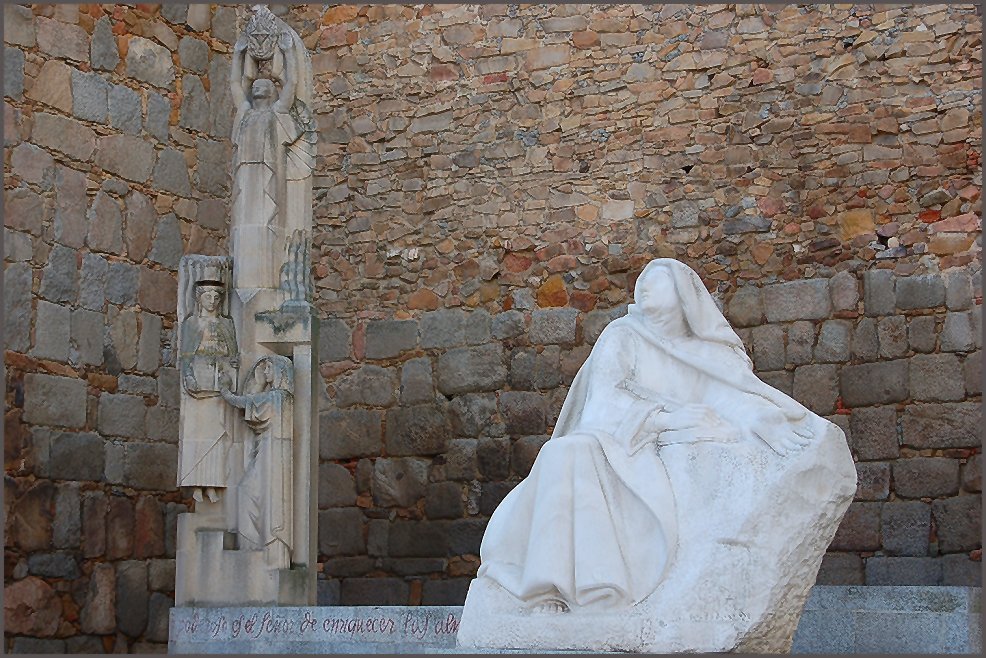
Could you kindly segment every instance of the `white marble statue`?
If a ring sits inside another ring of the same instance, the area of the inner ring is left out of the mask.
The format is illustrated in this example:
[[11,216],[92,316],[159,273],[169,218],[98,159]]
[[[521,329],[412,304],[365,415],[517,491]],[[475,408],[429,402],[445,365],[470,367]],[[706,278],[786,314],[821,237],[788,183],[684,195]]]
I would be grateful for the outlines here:
[[[789,572],[778,575],[788,600],[799,606],[855,489],[855,470],[842,431],[756,377],[741,341],[730,327],[696,273],[677,260],[656,259],[639,276],[628,313],[605,328],[573,382],[552,435],[540,451],[529,476],[507,495],[490,519],[481,547],[481,566],[467,598],[458,640],[463,647],[652,651],[729,651],[747,641],[770,650],[790,641],[795,626],[777,632],[757,623],[758,614],[772,615],[771,602],[749,592],[751,579],[772,577],[767,563],[782,559],[791,545],[811,545]],[[771,518],[761,507],[790,505],[797,529],[779,525],[753,533],[755,515]],[[722,616],[733,635],[719,639],[707,626],[723,631]],[[702,642],[683,639],[704,623]],[[552,625],[529,624],[546,614],[554,614]],[[769,637],[762,646],[751,638]]]
[[243,396],[234,394],[226,384],[221,391],[224,400],[236,407],[244,410],[244,419],[253,436],[245,437],[244,472],[238,487],[238,530],[241,548],[263,549],[269,553],[269,564],[283,569],[290,567],[290,553],[293,541],[291,512],[293,493],[292,489],[293,383],[293,365],[290,359],[276,354],[259,359],[247,379]]
[[180,430],[178,486],[190,488],[195,501],[203,501],[203,490],[212,503],[218,500],[220,490],[228,486],[227,454],[230,447],[231,436],[228,407],[219,395],[222,386],[230,386],[237,380],[238,352],[235,329],[228,310],[228,272],[223,261],[217,259],[187,260],[182,261],[185,286],[183,306],[188,310],[180,325],[178,341],[180,382],[182,389],[182,410]]

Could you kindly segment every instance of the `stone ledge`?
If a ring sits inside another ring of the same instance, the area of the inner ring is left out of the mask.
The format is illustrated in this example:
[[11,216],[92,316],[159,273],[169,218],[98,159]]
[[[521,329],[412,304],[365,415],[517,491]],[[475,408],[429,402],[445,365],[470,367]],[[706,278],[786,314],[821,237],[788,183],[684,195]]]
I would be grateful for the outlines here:
[[[456,648],[455,639],[462,610],[460,606],[341,606],[333,607],[235,608],[173,608],[171,612],[169,654],[255,653],[415,653],[419,654],[498,653],[527,653],[522,650],[465,650]],[[979,653],[981,648],[981,588],[901,586],[815,586],[809,596],[790,653]]]

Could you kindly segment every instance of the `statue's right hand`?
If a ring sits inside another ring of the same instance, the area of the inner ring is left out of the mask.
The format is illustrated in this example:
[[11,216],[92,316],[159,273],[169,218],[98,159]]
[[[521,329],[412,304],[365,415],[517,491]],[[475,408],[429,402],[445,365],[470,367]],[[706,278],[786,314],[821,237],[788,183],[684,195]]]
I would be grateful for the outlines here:
[[717,414],[709,407],[705,405],[693,404],[689,404],[667,413],[664,417],[663,421],[668,429],[680,429],[696,427],[710,427],[720,424],[721,420]]

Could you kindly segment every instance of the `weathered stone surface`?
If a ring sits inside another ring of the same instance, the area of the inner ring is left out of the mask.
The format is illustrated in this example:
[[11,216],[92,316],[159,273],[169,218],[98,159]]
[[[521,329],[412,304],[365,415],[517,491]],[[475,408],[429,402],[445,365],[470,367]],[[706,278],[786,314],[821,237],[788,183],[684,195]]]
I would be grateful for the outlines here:
[[874,405],[903,401],[908,398],[908,386],[907,382],[908,360],[901,359],[893,361],[847,366],[843,367],[840,372],[840,390],[844,403],[850,407]]
[[171,314],[176,307],[177,291],[177,282],[175,276],[169,272],[140,267],[139,275],[138,302],[145,310],[161,314]]
[[213,57],[209,66],[210,94],[210,131],[213,136],[222,137],[230,135],[232,131],[234,114],[227,110],[233,103],[229,88],[230,61],[225,57]]
[[951,352],[969,352],[976,348],[976,333],[971,313],[967,312],[947,312],[940,339],[941,350]]
[[963,551],[970,551],[980,547],[982,539],[981,524],[982,511],[981,496],[969,495],[933,501],[932,506],[932,511],[937,529],[939,548],[943,553]]
[[400,404],[405,405],[435,401],[435,391],[431,361],[427,358],[419,358],[410,360],[404,363],[401,370],[400,391]]
[[320,414],[319,427],[320,436],[319,443],[321,459],[345,459],[363,456],[374,456],[380,454],[382,448],[383,412],[374,410],[353,409],[349,410],[337,410]]
[[51,441],[49,470],[50,476],[56,479],[102,481],[104,469],[104,455],[103,440],[98,434],[84,432],[82,433],[60,433],[53,436]]
[[35,112],[34,117],[34,123],[31,135],[34,142],[38,145],[61,152],[73,159],[84,161],[88,161],[96,146],[96,135],[92,130],[83,124],[73,119],[43,112]]
[[352,406],[357,404],[371,406],[390,406],[395,403],[398,385],[395,373],[391,370],[372,365],[365,365],[337,381],[335,401],[340,408]]
[[955,459],[932,457],[912,457],[907,459],[900,459],[895,462],[893,467],[894,491],[898,496],[906,498],[936,498],[958,494],[959,488],[959,462]]
[[451,436],[449,424],[444,409],[435,405],[417,405],[409,407],[393,409],[387,412],[386,433],[385,441],[388,455],[399,456],[419,456],[443,453]]
[[22,263],[8,265],[4,272],[4,321],[5,325],[4,338],[6,349],[24,353],[30,349],[31,343],[31,329],[32,311],[31,307],[32,271],[30,265]]
[[943,274],[945,282],[946,296],[946,305],[949,310],[954,311],[966,310],[972,305],[974,296],[971,277],[965,269],[959,268],[955,268],[945,271]]
[[940,404],[930,403],[907,405],[902,420],[902,445],[920,449],[931,448],[975,447],[980,445],[980,412],[978,402],[961,402]]
[[200,77],[193,75],[183,75],[182,80],[182,100],[180,108],[179,123],[181,127],[202,132],[209,132],[209,113],[208,98]]
[[81,575],[78,564],[72,552],[68,551],[58,551],[49,553],[35,553],[29,556],[27,561],[29,573],[33,575],[49,578],[55,578],[73,580]]
[[81,506],[80,485],[76,482],[65,482],[58,485],[55,501],[55,511],[52,529],[53,533],[53,545],[57,548],[79,548],[81,539]]
[[165,149],[159,152],[157,163],[154,168],[152,181],[154,186],[165,191],[181,196],[191,196],[192,192],[191,185],[188,174],[188,167],[184,157],[180,151],[173,149]]
[[496,390],[505,383],[507,371],[503,363],[502,349],[499,344],[489,344],[483,346],[453,349],[440,355],[438,362],[438,388],[442,393],[447,395],[471,392]]
[[830,550],[866,551],[879,549],[881,545],[880,536],[880,518],[883,503],[867,502],[852,502],[849,507],[831,544]]
[[462,311],[455,309],[442,309],[423,313],[420,320],[420,346],[427,349],[434,348],[459,346],[465,344],[465,316]]
[[11,156],[11,167],[23,181],[36,184],[43,189],[50,189],[56,177],[56,169],[53,157],[45,150],[28,143],[22,143],[13,149]]
[[873,318],[866,317],[860,319],[855,328],[851,340],[850,347],[852,355],[866,361],[871,361],[876,359],[879,354],[879,342],[877,325],[877,321]]
[[821,585],[863,585],[863,561],[858,555],[845,553],[829,553],[824,554],[815,583]]
[[119,254],[123,248],[123,217],[118,203],[107,193],[100,191],[96,195],[87,215],[89,226],[86,242],[92,249],[112,254]]
[[164,531],[164,512],[160,503],[153,496],[143,495],[138,498],[135,505],[134,534],[134,543],[133,556],[138,559],[144,559],[163,555],[165,550]]
[[226,143],[197,137],[196,142],[198,161],[195,183],[197,188],[204,193],[220,196],[225,196],[229,193],[230,179],[230,173],[228,165],[231,159],[231,153]]
[[751,332],[753,341],[753,359],[755,368],[762,371],[783,369],[785,364],[784,328],[777,325],[765,325],[754,328]]
[[146,117],[144,126],[146,131],[160,141],[168,140],[171,105],[167,98],[159,94],[152,92],[148,92],[147,97],[147,104]]
[[793,385],[794,398],[803,404],[812,411],[821,415],[826,415],[834,412],[836,400],[838,396],[837,385],[837,366],[829,364],[802,365],[795,370]]
[[342,508],[325,510],[318,512],[319,553],[332,557],[344,555],[357,555],[365,552],[365,542],[363,534],[364,517],[361,511],[355,508]]
[[382,320],[382,321],[369,321],[366,326],[366,342],[365,353],[367,359],[381,359],[394,357],[405,351],[413,349],[417,345],[418,325],[417,321],[400,321]]
[[207,73],[208,67],[209,46],[205,41],[186,35],[179,42],[178,50],[180,63],[182,67],[197,73]]
[[877,325],[877,329],[881,358],[892,359],[904,356],[907,352],[906,319],[899,315],[880,318]]
[[99,398],[97,426],[101,434],[112,436],[118,436],[130,438],[140,438],[146,435],[145,417],[146,413],[144,398],[132,395],[103,393]]
[[515,476],[524,477],[528,475],[536,457],[544,443],[549,440],[549,436],[545,435],[536,435],[532,436],[521,437],[513,443],[511,458],[511,470]]
[[893,406],[885,406],[853,409],[850,419],[849,445],[856,458],[861,461],[888,459],[898,458],[899,452],[897,413]]
[[355,506],[357,494],[354,476],[350,471],[341,465],[330,463],[321,463],[319,467],[318,498],[318,507],[322,509],[333,507]]
[[99,563],[94,566],[90,579],[86,601],[80,611],[81,629],[86,633],[105,634],[116,632],[116,579],[114,565],[106,563]]
[[910,349],[916,352],[922,353],[926,353],[934,351],[936,343],[936,320],[934,316],[919,316],[908,319],[908,344]]
[[373,499],[375,504],[382,507],[411,507],[426,494],[428,482],[428,462],[422,459],[410,458],[381,458],[374,461],[374,473],[372,487]]
[[170,87],[175,80],[175,72],[170,52],[164,47],[144,38],[134,37],[129,40],[126,58],[126,72],[128,76],[132,77],[159,87]]
[[87,33],[79,26],[37,15],[35,19],[37,43],[40,49],[50,56],[69,59],[79,62],[86,62],[89,58],[89,43]]
[[72,312],[70,324],[71,343],[70,348],[70,362],[97,366],[103,364],[104,326],[104,320],[101,313],[82,309],[77,309]]
[[848,272],[840,272],[830,279],[830,288],[831,292],[833,309],[837,311],[844,310],[856,310],[859,300],[858,282],[856,276]]
[[147,562],[132,560],[122,562],[117,566],[116,593],[116,619],[119,630],[131,637],[139,637],[144,631],[147,625],[149,596],[147,578]]
[[929,551],[931,523],[931,505],[922,502],[914,501],[912,502],[897,502],[885,505],[882,512],[881,525],[884,552],[888,555],[907,556],[927,556]]
[[176,270],[184,250],[179,219],[171,212],[159,219],[149,258],[152,261],[159,263],[169,269]]
[[24,91],[24,53],[20,49],[4,47],[4,82],[4,96],[12,98],[19,101]]
[[4,39],[5,43],[23,46],[30,48],[36,45],[36,32],[33,13],[29,7],[15,4],[5,4],[3,9]]
[[945,286],[942,277],[936,274],[930,275],[914,275],[897,279],[896,290],[896,306],[900,309],[932,308],[945,304]]
[[886,500],[889,496],[890,487],[891,469],[889,464],[885,462],[864,462],[856,464],[857,476],[857,491],[853,499],[863,501],[879,501]]
[[526,329],[526,325],[524,316],[522,312],[514,310],[509,310],[493,316],[492,321],[492,333],[493,337],[500,340],[520,336]]
[[875,586],[898,586],[905,585],[914,586],[921,585],[925,586],[941,584],[941,561],[928,557],[910,557],[876,556],[867,559],[865,567],[865,584]]
[[864,285],[864,312],[869,316],[887,315],[893,312],[895,303],[895,278],[889,270],[869,270],[864,273],[863,279]]
[[118,47],[115,37],[112,32],[112,27],[108,17],[104,16],[95,22],[92,39],[90,45],[90,63],[93,68],[110,71],[115,69],[120,60]]
[[106,121],[108,109],[108,95],[110,84],[100,75],[96,73],[87,73],[72,69],[71,79],[72,114],[79,119],[101,123]]
[[576,309],[568,308],[552,308],[548,309],[538,309],[533,312],[529,335],[532,343],[545,345],[554,344],[570,344],[575,342],[577,328],[576,324],[579,314]]
[[788,326],[787,333],[786,362],[795,365],[802,365],[812,362],[812,350],[815,340],[815,328],[813,323],[809,321],[797,321]]
[[831,303],[827,279],[813,279],[770,285],[763,288],[764,311],[768,322],[781,322],[797,320],[824,319],[831,314]]
[[104,169],[127,180],[138,182],[144,182],[150,177],[155,163],[154,150],[151,144],[138,137],[130,135],[109,135],[100,138],[95,163]]
[[24,376],[24,413],[26,421],[33,424],[60,426],[75,428],[83,426],[86,421],[86,385],[84,380],[36,373],[30,373]]
[[142,120],[140,95],[127,87],[120,85],[111,85],[108,94],[108,110],[109,124],[115,128],[127,134],[136,135],[140,133]]
[[834,363],[844,363],[850,359],[850,346],[852,327],[850,322],[842,320],[829,320],[822,323],[814,351],[814,358],[817,362]]
[[452,431],[455,435],[475,437],[490,432],[497,412],[497,403],[495,393],[487,394],[468,394],[455,397],[449,406],[449,413]]
[[350,358],[352,348],[351,337],[351,332],[347,324],[341,320],[330,318],[321,321],[319,329],[319,358],[323,361],[338,361]]
[[909,382],[911,396],[914,400],[925,401],[959,401],[965,398],[965,389],[964,382],[955,375],[962,369],[958,357],[952,354],[918,354],[911,358],[909,364]]
[[727,318],[733,326],[744,327],[756,326],[763,322],[763,295],[761,289],[754,285],[748,285],[740,288],[734,293],[726,308],[726,314]]
[[50,585],[40,578],[33,575],[5,586],[4,591],[4,611],[5,633],[14,634],[26,634],[38,637],[51,637],[58,631],[62,613],[62,604],[57,592]]
[[174,606],[174,602],[171,597],[159,592],[154,592],[150,594],[148,605],[148,620],[145,634],[145,638],[154,642],[167,642],[169,635],[169,623],[170,609]]
[[545,405],[542,397],[539,393],[516,392],[509,391],[501,393],[499,397],[500,411],[504,421],[506,432],[511,435],[531,435],[544,433],[546,426]]
[[68,360],[69,348],[69,323],[70,313],[69,309],[63,306],[49,303],[38,299],[36,311],[36,322],[33,355],[41,358],[64,362]]
[[[105,304],[106,295],[105,291],[109,266],[106,258],[97,254],[90,253],[84,255],[81,272],[80,283],[79,305],[94,311],[102,311]],[[65,345],[66,354],[68,349],[68,317],[69,309],[65,308],[65,330],[66,334]]]

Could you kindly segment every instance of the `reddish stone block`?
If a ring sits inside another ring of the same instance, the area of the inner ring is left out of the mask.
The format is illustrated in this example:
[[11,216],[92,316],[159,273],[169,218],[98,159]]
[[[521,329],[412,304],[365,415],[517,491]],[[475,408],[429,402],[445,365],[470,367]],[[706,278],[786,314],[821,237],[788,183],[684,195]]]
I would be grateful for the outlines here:
[[134,534],[135,524],[133,503],[129,499],[117,496],[110,496],[106,525],[106,559],[115,559],[128,558],[132,556],[134,547]]
[[4,592],[4,608],[5,634],[26,635],[37,637],[52,637],[58,630],[61,622],[62,606],[60,597],[46,582],[39,578],[31,576],[5,587]]
[[163,555],[165,547],[164,542],[164,515],[160,503],[154,498],[150,496],[143,496],[138,499],[135,509],[135,531],[134,556],[139,559]]

